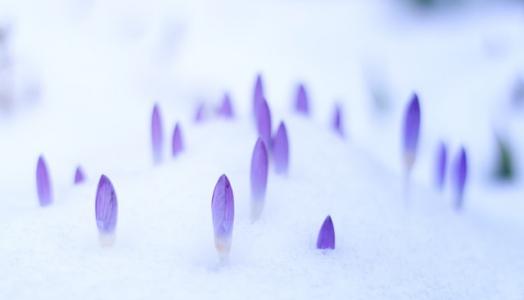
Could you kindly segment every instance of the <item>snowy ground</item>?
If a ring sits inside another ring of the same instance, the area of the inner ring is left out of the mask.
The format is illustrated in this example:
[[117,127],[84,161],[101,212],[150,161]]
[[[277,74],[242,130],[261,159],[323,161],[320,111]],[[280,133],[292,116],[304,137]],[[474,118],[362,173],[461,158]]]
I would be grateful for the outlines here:
[[[205,299],[315,299],[524,299],[524,208],[521,176],[509,185],[490,181],[496,131],[510,137],[516,154],[524,152],[524,111],[511,107],[510,92],[516,76],[524,73],[524,8],[510,1],[482,5],[439,14],[415,15],[386,1],[220,1],[213,2],[125,1],[54,0],[45,2],[5,1],[0,8],[14,23],[13,49],[21,82],[40,82],[40,100],[22,104],[0,120],[0,220],[0,299],[110,298]],[[259,223],[249,224],[249,168],[251,151],[256,139],[251,113],[252,89],[256,72],[263,73],[274,122],[287,120],[291,146],[291,172],[286,178],[270,172],[267,206]],[[442,195],[433,188],[433,161],[438,140],[449,141],[452,155],[464,144],[472,161],[464,211],[458,214],[452,210],[449,188]],[[231,256],[228,266],[219,266],[213,243],[210,204],[214,183],[223,172],[230,178],[235,195],[236,215]],[[404,193],[400,133],[403,109],[413,89],[419,92],[422,108],[422,141],[409,196]],[[115,185],[120,207],[116,244],[108,249],[99,246],[94,214],[96,184],[101,173],[108,175]],[[168,158],[158,168],[152,165],[149,131],[150,114],[154,101],[162,107],[167,141],[176,121],[182,122],[188,150],[176,160]],[[202,124],[193,123],[194,109],[201,100],[215,106],[224,90],[230,90],[238,117],[232,121],[210,119]],[[51,172],[56,202],[46,209],[38,206],[34,178],[37,157],[43,152]],[[295,116],[290,109],[296,81],[305,80],[312,98],[313,118]],[[333,216],[338,248],[326,253],[314,249],[319,227],[327,214]],[[366,79],[374,74],[388,84],[389,109],[381,112],[374,108]],[[341,140],[328,128],[334,103],[343,102],[348,139]],[[73,187],[73,171],[79,163],[87,170],[88,183]],[[524,163],[517,160],[518,170],[524,170]]]

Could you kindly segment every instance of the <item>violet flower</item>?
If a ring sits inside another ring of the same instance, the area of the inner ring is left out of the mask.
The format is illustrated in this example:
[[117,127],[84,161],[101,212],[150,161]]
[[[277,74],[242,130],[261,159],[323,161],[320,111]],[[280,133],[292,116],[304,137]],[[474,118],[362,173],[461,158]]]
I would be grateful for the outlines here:
[[335,233],[333,223],[331,217],[328,215],[324,221],[320,229],[317,240],[317,248],[320,249],[334,249],[335,247]]
[[80,166],[78,166],[75,171],[74,178],[74,184],[80,184],[84,182],[85,182],[86,178],[85,173],[82,167]]
[[173,157],[177,156],[184,150],[184,146],[182,132],[181,125],[177,122],[174,129],[172,137],[172,153]]
[[333,130],[337,133],[342,137],[345,135],[343,125],[343,115],[341,106],[338,104],[336,104],[333,116],[332,126]]
[[102,174],[98,184],[95,203],[95,211],[96,221],[102,245],[107,246],[111,245],[114,241],[114,233],[116,228],[118,212],[118,206],[117,197],[113,186],[109,178]]
[[468,166],[466,150],[462,146],[457,158],[455,159],[454,166],[454,174],[455,200],[455,210],[461,210],[463,206],[465,188],[467,180],[468,172]]
[[272,150],[274,163],[275,167],[275,171],[280,174],[284,174],[288,172],[289,162],[289,147],[288,136],[286,126],[284,122],[281,122],[276,132],[272,142]]
[[268,153],[264,141],[260,138],[258,138],[253,151],[251,163],[251,171],[250,176],[252,201],[251,202],[251,220],[254,222],[259,218],[264,206],[266,190],[267,186],[268,174]]
[[52,204],[53,200],[53,194],[51,186],[51,181],[46,162],[43,156],[41,154],[38,159],[36,171],[36,178],[37,192],[40,206],[44,207]]
[[309,104],[309,98],[305,87],[302,83],[298,85],[296,94],[295,105],[295,110],[299,113],[306,115],[309,115],[310,111]]
[[230,183],[226,175],[222,175],[219,179],[215,186],[213,193],[211,207],[215,241],[215,246],[221,259],[223,260],[227,258],[229,254],[231,246],[233,226],[234,224],[234,194]]
[[271,117],[271,112],[268,104],[266,100],[262,99],[259,103],[259,106],[256,112],[257,113],[256,118],[256,122],[258,135],[262,138],[268,149],[271,149],[272,122]]
[[152,112],[151,123],[151,133],[152,145],[153,157],[154,163],[158,164],[162,161],[163,147],[163,137],[162,120],[159,105],[155,104]]
[[406,109],[404,117],[404,126],[403,130],[404,138],[404,159],[405,167],[408,174],[411,170],[416,158],[419,136],[421,115],[420,117],[420,107],[419,100],[417,94],[413,94],[413,95]]
[[443,187],[445,182],[446,169],[447,165],[447,148],[445,143],[441,142],[438,147],[436,161],[436,185],[439,190],[442,190]]
[[258,74],[256,78],[253,94],[253,110],[255,118],[257,118],[258,113],[257,112],[260,102],[265,99],[264,89],[262,75]]
[[223,96],[221,104],[218,108],[217,113],[218,115],[223,117],[227,119],[230,119],[234,117],[234,113],[230,96],[227,92]]

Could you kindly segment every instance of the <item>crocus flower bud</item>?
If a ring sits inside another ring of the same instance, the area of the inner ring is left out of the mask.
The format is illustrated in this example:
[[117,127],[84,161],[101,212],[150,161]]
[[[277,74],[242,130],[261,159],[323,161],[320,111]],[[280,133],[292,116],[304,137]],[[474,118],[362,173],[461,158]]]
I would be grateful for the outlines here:
[[272,145],[272,149],[275,171],[280,174],[284,174],[288,172],[289,162],[289,146],[287,130],[284,122],[281,122],[277,130],[273,139]]
[[297,88],[295,103],[295,109],[298,113],[306,115],[309,115],[310,111],[309,102],[309,98],[305,87],[304,84],[299,84]]
[[464,147],[462,147],[454,163],[454,177],[455,199],[455,210],[461,210],[463,206],[465,188],[467,180],[468,172],[468,168],[467,155]]
[[259,102],[259,106],[257,110],[257,115],[256,122],[258,135],[262,138],[268,149],[271,149],[272,122],[271,117],[271,112],[268,104],[266,100],[262,100]]
[[95,203],[95,211],[96,221],[101,243],[104,246],[109,246],[113,244],[114,240],[114,233],[116,228],[118,212],[118,208],[117,197],[113,186],[110,180],[104,175],[102,175],[98,184]]
[[256,78],[255,84],[253,92],[253,110],[255,117],[256,119],[257,117],[257,112],[260,102],[265,99],[265,98],[262,75],[258,74]]
[[177,156],[184,150],[184,146],[182,132],[181,125],[177,122],[174,129],[172,139],[172,153],[173,157]]
[[341,106],[338,103],[335,107],[335,108],[333,116],[332,125],[333,130],[337,133],[342,137],[344,137],[345,133],[344,132],[343,119],[343,115]]
[[403,130],[404,138],[404,162],[406,170],[409,174],[412,168],[416,158],[419,137],[420,123],[421,118],[420,113],[420,107],[419,100],[417,94],[413,94],[412,98],[407,107],[404,117],[404,126]]
[[225,93],[223,97],[222,102],[219,107],[217,111],[218,115],[224,118],[229,119],[234,117],[234,113],[229,93]]
[[267,150],[265,144],[261,138],[259,138],[256,143],[253,151],[251,163],[251,174],[250,178],[251,182],[251,193],[252,197],[251,206],[251,218],[253,222],[259,218],[264,206],[268,175],[268,155]]
[[38,159],[36,171],[36,178],[37,192],[40,206],[44,207],[52,204],[53,200],[53,196],[51,184],[51,181],[46,163],[44,157],[41,155]]
[[85,182],[86,178],[85,173],[82,167],[80,166],[78,166],[75,171],[74,178],[74,184],[80,184],[84,182]]
[[152,143],[153,159],[155,164],[159,164],[162,160],[163,152],[163,137],[162,120],[159,105],[155,104],[152,112],[151,123],[151,135]]
[[328,215],[324,221],[319,232],[317,240],[317,248],[320,249],[334,249],[335,247],[335,235],[333,223],[331,217]]
[[234,197],[231,185],[226,175],[222,175],[219,179],[215,186],[212,198],[211,208],[212,210],[212,218],[214,230],[215,244],[216,248],[221,259],[223,260],[227,259],[230,251],[232,238],[232,234],[234,222]]
[[436,177],[436,185],[439,190],[442,190],[443,187],[445,182],[446,169],[447,165],[447,148],[445,143],[441,142],[438,147],[436,161],[436,167],[435,171]]

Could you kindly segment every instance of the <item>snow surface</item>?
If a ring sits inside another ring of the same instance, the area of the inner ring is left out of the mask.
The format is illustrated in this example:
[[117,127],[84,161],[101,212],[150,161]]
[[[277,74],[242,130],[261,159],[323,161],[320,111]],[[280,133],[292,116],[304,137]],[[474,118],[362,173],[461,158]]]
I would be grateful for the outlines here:
[[[524,151],[523,112],[511,108],[509,96],[516,75],[524,73],[524,8],[513,2],[484,3],[446,13],[417,15],[384,1],[147,1],[97,1],[83,0],[11,1],[1,2],[4,14],[15,23],[12,49],[19,69],[31,83],[38,77],[41,89],[39,103],[25,104],[0,120],[0,220],[0,298],[11,299],[148,299],[317,299],[524,299],[524,209],[521,177],[511,184],[494,184],[489,177],[494,151],[494,132],[510,136],[516,153]],[[273,111],[273,128],[282,119],[287,122],[291,151],[291,167],[288,177],[270,173],[266,207],[259,223],[249,223],[249,163],[256,137],[250,109],[255,73],[263,72],[268,99]],[[465,211],[453,212],[448,181],[444,194],[433,189],[433,160],[439,139],[450,142],[452,157],[463,143],[471,159],[471,176],[466,193]],[[230,263],[220,266],[213,242],[210,203],[214,185],[223,172],[230,178],[235,196],[236,214]],[[419,91],[422,108],[422,142],[408,195],[405,190],[401,166],[400,133],[403,108],[413,90]],[[112,248],[100,247],[94,216],[95,187],[101,173],[111,177],[120,203],[116,242]],[[149,133],[150,114],[155,101],[162,107],[166,143],[165,164],[153,167]],[[238,117],[231,122],[210,117],[205,123],[193,123],[194,108],[203,100],[208,108],[217,105],[223,91],[230,90]],[[47,157],[56,201],[48,208],[38,207],[34,175],[37,158],[42,152]],[[308,84],[314,116],[310,119],[294,115],[290,110],[296,81],[303,80]],[[315,249],[315,239],[322,222],[329,213],[333,218],[336,234],[336,250],[323,252]],[[390,100],[388,112],[374,110],[367,82],[368,75],[385,82]],[[168,158],[168,146],[175,122],[181,120],[187,151],[177,159]],[[329,117],[336,101],[343,104],[348,139],[341,139],[329,129]],[[86,169],[88,183],[73,187],[73,173],[78,163]]]

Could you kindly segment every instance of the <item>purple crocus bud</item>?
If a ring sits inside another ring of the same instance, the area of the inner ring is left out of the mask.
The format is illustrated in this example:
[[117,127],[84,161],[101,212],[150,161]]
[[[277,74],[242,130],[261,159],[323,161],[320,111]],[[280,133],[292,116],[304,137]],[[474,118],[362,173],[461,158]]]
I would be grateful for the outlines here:
[[107,246],[111,245],[114,241],[114,234],[116,226],[118,213],[118,208],[117,197],[113,186],[109,178],[104,175],[102,175],[99,181],[97,189],[95,205],[95,212],[97,225],[102,245]]
[[317,248],[320,249],[334,249],[335,247],[335,233],[333,223],[331,217],[328,215],[324,221],[319,232],[317,240]]
[[295,104],[295,109],[297,112],[305,115],[309,115],[309,98],[305,87],[303,84],[299,84],[297,88]]
[[74,180],[74,184],[80,184],[84,182],[85,182],[86,178],[85,173],[82,167],[80,166],[78,166],[75,171]]
[[252,202],[251,209],[251,217],[253,222],[258,219],[262,211],[264,204],[267,185],[268,175],[268,153],[264,141],[260,138],[258,138],[253,151],[251,163],[251,171],[250,175],[251,187]]
[[151,123],[151,133],[152,143],[153,159],[156,164],[160,163],[162,159],[163,149],[163,137],[162,120],[159,105],[155,104],[152,112]]
[[460,210],[463,206],[464,195],[465,187],[467,179],[468,169],[467,155],[464,147],[461,147],[460,151],[457,158],[455,159],[454,166],[454,179],[455,193],[456,191],[455,198],[455,209]]
[[227,119],[233,118],[234,117],[234,113],[229,93],[225,93],[223,97],[222,102],[217,111],[218,115],[223,117]]
[[52,204],[53,200],[53,195],[51,186],[51,182],[47,166],[44,158],[41,154],[38,159],[36,171],[36,178],[37,192],[40,206],[44,207]]
[[335,131],[337,133],[342,137],[344,137],[343,118],[342,109],[340,105],[338,104],[336,104],[333,116],[332,127]]
[[256,119],[257,116],[257,112],[260,102],[265,99],[263,83],[262,75],[258,74],[256,78],[253,95],[253,111]]
[[436,161],[436,185],[439,190],[442,190],[443,186],[444,186],[445,180],[447,161],[447,148],[445,143],[441,142],[438,147]]
[[268,104],[266,100],[262,99],[259,103],[259,106],[257,110],[256,122],[258,135],[262,138],[268,148],[271,148],[272,123],[271,116],[271,112]]
[[222,260],[226,259],[230,251],[232,238],[232,234],[234,222],[234,197],[231,185],[226,175],[222,175],[219,179],[215,186],[212,198],[211,209],[212,207],[212,218],[214,230],[215,245],[220,257]]
[[405,167],[408,173],[410,172],[415,161],[419,137],[420,123],[420,107],[419,100],[417,94],[413,94],[412,98],[407,107],[404,117],[404,126],[403,130],[404,138],[404,159]]
[[181,125],[177,122],[174,129],[172,139],[172,153],[173,157],[177,156],[184,150],[184,146],[182,132]]
[[280,174],[284,174],[288,172],[289,160],[289,148],[287,130],[284,122],[281,122],[276,132],[272,142],[272,150],[275,168],[275,171]]
[[204,122],[205,114],[205,104],[203,103],[201,103],[197,106],[194,118],[194,121],[197,123],[201,123],[203,120]]

